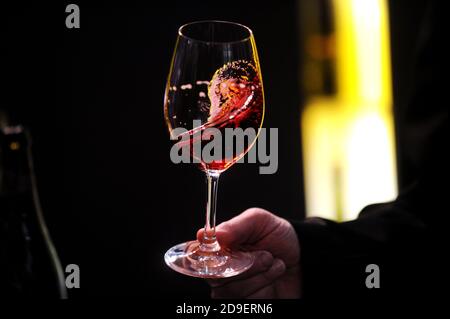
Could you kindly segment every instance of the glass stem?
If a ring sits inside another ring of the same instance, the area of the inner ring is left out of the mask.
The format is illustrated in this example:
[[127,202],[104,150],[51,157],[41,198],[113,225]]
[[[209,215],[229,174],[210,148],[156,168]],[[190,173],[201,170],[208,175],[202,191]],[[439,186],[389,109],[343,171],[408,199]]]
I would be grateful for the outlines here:
[[218,182],[220,173],[207,172],[207,198],[206,217],[206,221],[204,229],[203,238],[200,246],[200,250],[206,252],[215,252],[220,250],[220,246],[216,238],[215,225],[216,227],[216,206],[217,198]]

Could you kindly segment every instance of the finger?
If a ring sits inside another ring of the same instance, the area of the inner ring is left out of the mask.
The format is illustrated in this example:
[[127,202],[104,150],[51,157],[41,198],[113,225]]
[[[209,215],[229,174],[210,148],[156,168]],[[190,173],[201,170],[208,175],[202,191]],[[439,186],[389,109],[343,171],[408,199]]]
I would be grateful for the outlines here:
[[222,286],[230,282],[234,281],[238,281],[246,279],[255,275],[269,270],[272,265],[274,261],[272,254],[266,251],[257,251],[252,253],[255,259],[254,263],[250,269],[240,275],[228,278],[216,279],[207,279],[208,284],[212,287],[217,287]]
[[251,244],[261,238],[265,235],[267,226],[273,218],[273,215],[267,211],[257,208],[252,208],[245,211],[239,215],[217,226],[216,231],[216,235],[220,243],[225,246],[234,246],[242,244]]
[[[239,215],[221,224],[216,227],[216,235],[220,244],[224,246],[236,246],[242,244],[250,244],[257,241],[271,231],[276,225],[277,218],[272,214],[264,209],[256,208],[250,208]],[[200,241],[203,237],[203,231],[202,229],[197,232],[197,237]]]
[[247,299],[274,299],[276,296],[275,292],[276,290],[274,286],[275,285],[269,285],[248,296],[247,295]]
[[212,298],[244,298],[253,294],[265,287],[270,285],[278,278],[284,273],[286,268],[284,262],[279,259],[276,259],[273,264],[271,268],[267,271],[256,275],[252,277],[242,280],[230,282],[222,286],[218,287],[212,289]]

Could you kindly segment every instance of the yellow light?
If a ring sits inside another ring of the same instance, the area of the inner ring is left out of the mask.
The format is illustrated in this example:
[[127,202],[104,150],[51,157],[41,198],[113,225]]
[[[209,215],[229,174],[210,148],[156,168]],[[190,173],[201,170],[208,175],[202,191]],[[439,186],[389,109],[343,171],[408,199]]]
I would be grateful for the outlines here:
[[20,143],[15,141],[13,142],[11,142],[10,145],[10,149],[14,151],[16,151],[20,149]]
[[363,207],[371,203],[387,201],[395,198],[397,192],[396,185],[396,175],[394,161],[393,130],[388,121],[377,112],[368,112],[356,117],[350,124],[344,152],[346,157],[342,161],[344,165],[345,177],[343,184],[344,204],[343,220],[353,219]]
[[349,220],[355,218],[362,208],[371,203],[392,200],[397,194],[394,134],[393,121],[388,16],[386,0],[332,0],[335,21],[337,94],[331,97],[315,96],[310,98],[302,115],[302,130],[305,178],[305,191],[307,215],[324,217],[339,220]]
[[333,167],[337,160],[336,156],[337,150],[332,146],[337,146],[339,138],[334,134],[340,130],[336,127],[337,122],[329,108],[334,106],[334,101],[323,98],[317,98],[309,101],[308,106],[302,114],[302,121],[303,139],[302,143],[304,151],[303,153],[305,192],[307,214],[331,219],[335,219],[338,208],[336,207],[335,194],[336,189],[333,177]]

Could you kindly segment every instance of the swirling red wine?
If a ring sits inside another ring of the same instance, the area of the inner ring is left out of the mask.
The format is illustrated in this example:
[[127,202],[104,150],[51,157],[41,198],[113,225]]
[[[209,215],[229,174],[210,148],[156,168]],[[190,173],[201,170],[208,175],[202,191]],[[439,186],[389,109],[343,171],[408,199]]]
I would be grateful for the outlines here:
[[[263,118],[263,93],[261,80],[257,69],[252,63],[242,60],[238,60],[226,64],[217,70],[210,81],[197,81],[194,86],[189,84],[180,87],[181,91],[194,90],[198,105],[199,119],[198,123],[205,123],[176,136],[179,148],[189,147],[191,162],[198,163],[202,170],[216,171],[220,172],[225,170],[246,154],[255,141]],[[204,154],[204,147],[213,140],[218,138],[222,140],[214,141],[219,147],[219,154],[214,154],[206,160]],[[233,138],[232,133],[236,134],[237,129],[241,132],[246,132],[245,145],[236,146],[237,140],[225,141],[226,136]],[[216,134],[212,134],[211,128],[217,129]],[[207,84],[207,95],[203,90]],[[172,92],[176,90],[171,88]]]

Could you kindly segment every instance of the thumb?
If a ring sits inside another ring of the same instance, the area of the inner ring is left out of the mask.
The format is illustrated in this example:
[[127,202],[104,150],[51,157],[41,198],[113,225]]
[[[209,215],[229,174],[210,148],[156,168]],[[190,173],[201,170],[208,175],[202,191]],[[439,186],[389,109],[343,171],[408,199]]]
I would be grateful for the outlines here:
[[[252,208],[245,211],[239,215],[227,221],[222,223],[216,227],[216,236],[220,244],[224,246],[236,246],[244,244],[249,245],[256,243],[268,233],[273,227],[273,221],[275,221],[274,215],[263,209],[257,208]],[[197,233],[197,239],[200,241],[203,237],[204,230],[200,229]]]

